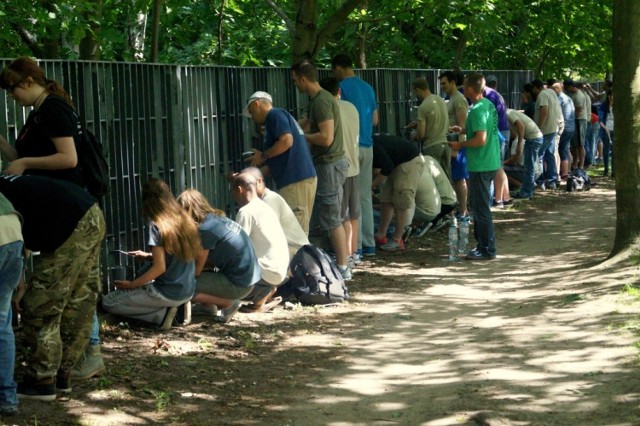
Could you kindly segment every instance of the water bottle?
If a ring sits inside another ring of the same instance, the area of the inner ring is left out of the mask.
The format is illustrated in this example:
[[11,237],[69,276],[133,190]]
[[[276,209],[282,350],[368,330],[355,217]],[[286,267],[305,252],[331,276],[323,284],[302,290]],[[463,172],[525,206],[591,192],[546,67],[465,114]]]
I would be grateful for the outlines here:
[[459,256],[465,256],[467,253],[467,249],[469,237],[469,228],[470,222],[468,216],[464,216],[460,219],[459,228],[458,251]]
[[458,235],[457,222],[454,216],[450,224],[448,235],[449,253],[449,261],[456,261],[458,252]]

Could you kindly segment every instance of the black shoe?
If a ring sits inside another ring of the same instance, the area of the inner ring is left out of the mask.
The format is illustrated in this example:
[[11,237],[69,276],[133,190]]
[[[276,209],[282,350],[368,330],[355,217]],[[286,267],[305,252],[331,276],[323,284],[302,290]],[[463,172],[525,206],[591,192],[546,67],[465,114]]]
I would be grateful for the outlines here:
[[476,249],[472,249],[465,257],[466,260],[492,260],[496,258],[496,256],[491,256],[487,254],[485,254]]
[[58,370],[56,378],[56,392],[66,394],[71,393],[72,389],[71,385],[70,378],[71,371]]
[[53,377],[40,380],[39,381],[26,376],[24,381],[19,383],[17,389],[17,394],[20,399],[27,399],[45,401],[53,401],[56,397],[56,387]]
[[523,195],[519,192],[518,192],[512,195],[513,200],[514,199],[531,200],[532,197],[529,196],[529,197]]

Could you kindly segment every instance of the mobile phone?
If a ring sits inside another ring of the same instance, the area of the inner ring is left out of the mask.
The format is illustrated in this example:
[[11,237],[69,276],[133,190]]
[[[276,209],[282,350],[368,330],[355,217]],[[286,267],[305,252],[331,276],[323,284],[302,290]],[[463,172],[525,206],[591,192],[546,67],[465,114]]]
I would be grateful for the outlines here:
[[242,153],[242,157],[243,159],[247,159],[247,158],[252,156],[256,154],[255,153],[254,151],[246,151]]
[[129,252],[117,249],[112,251],[114,252],[112,253],[119,253],[127,255],[129,255]]

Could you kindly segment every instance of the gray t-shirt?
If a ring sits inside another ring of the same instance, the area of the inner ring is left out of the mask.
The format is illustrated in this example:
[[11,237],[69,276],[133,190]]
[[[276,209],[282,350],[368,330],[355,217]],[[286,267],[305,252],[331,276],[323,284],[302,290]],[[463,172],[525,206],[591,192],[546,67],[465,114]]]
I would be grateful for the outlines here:
[[[195,289],[195,261],[185,262],[165,251],[165,262],[166,268],[165,272],[154,280],[153,285],[156,290],[169,300],[178,301],[184,300],[193,296]],[[149,229],[148,245],[152,247],[157,246],[162,246],[162,238],[158,227],[154,222],[150,222],[148,227]]]
[[540,107],[547,106],[547,115],[545,120],[539,128],[543,135],[558,132],[558,124],[562,115],[562,113],[556,92],[551,89],[543,89],[537,96],[535,108],[535,122],[538,123],[540,114]]

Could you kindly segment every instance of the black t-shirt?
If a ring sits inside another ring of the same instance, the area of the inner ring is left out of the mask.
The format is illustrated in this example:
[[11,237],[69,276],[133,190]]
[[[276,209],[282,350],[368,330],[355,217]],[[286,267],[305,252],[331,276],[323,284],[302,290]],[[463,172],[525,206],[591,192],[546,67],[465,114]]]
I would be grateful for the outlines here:
[[[56,147],[50,138],[63,137],[73,137],[77,151],[81,139],[79,135],[81,128],[78,118],[74,111],[62,98],[51,94],[45,98],[40,108],[31,111],[24,126],[21,130],[15,143],[15,147],[19,157],[43,157],[57,153]],[[77,164],[76,168],[60,170],[27,169],[24,174],[45,176],[68,181],[84,186],[81,170]]]
[[381,169],[382,176],[389,176],[394,169],[401,164],[412,160],[420,154],[417,145],[400,137],[386,134],[373,134],[373,169]]
[[0,173],[0,192],[12,203],[14,207],[23,217],[23,234],[25,247],[33,251],[52,252],[56,250],[68,239],[75,229],[78,223],[96,201],[89,193],[77,185],[66,181],[37,176],[24,175],[20,176],[8,176]]

